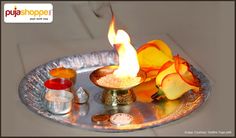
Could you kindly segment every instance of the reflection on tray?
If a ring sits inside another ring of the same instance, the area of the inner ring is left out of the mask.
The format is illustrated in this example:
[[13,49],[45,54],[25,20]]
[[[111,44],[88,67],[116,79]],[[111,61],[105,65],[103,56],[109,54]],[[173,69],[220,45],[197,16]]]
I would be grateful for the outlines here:
[[165,117],[171,114],[172,113],[173,113],[180,107],[181,103],[181,99],[174,100],[162,99],[158,101],[154,101],[154,104],[156,105],[153,106],[155,115],[157,119],[160,119]]

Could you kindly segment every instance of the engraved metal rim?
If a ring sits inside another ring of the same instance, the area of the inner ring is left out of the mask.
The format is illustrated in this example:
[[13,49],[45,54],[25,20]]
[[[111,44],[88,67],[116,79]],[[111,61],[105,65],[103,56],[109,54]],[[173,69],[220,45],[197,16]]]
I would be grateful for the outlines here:
[[[167,124],[172,123],[180,119],[184,119],[188,117],[185,116],[190,116],[194,111],[195,113],[201,109],[200,107],[203,107],[203,104],[205,104],[210,94],[211,89],[209,81],[205,75],[201,72],[193,67],[191,68],[194,72],[194,74],[196,74],[202,78],[200,80],[205,82],[200,98],[200,102],[190,110],[178,115],[175,115],[175,118],[163,118],[166,119],[161,121],[156,121],[140,124],[138,124],[136,128],[128,129],[117,129],[116,127],[110,128],[94,125],[94,127],[89,127],[82,124],[77,124],[77,125],[69,123],[70,122],[64,122],[61,120],[56,120],[52,117],[50,117],[54,115],[48,115],[49,117],[46,116],[42,111],[38,111],[33,107],[27,104],[27,103],[24,99],[23,95],[24,91],[23,86],[26,84],[27,78],[31,77],[36,70],[45,67],[45,66],[54,62],[77,56],[90,55],[88,54],[84,54],[80,55],[76,55],[63,57],[52,60],[44,64],[40,65],[25,75],[21,81],[19,85],[18,90],[19,97],[24,105],[31,111],[50,120],[52,120],[61,124],[68,126],[78,127],[82,129],[93,130],[91,131],[108,132],[113,132],[117,133],[122,132],[128,132],[132,131],[139,130],[161,126]],[[112,51],[98,51],[100,52],[89,53],[92,54],[98,54],[101,52],[114,52]],[[98,67],[103,66],[105,65],[101,65],[94,68],[100,68]],[[50,114],[52,113],[48,113],[46,114]],[[172,115],[168,115],[169,117]]]

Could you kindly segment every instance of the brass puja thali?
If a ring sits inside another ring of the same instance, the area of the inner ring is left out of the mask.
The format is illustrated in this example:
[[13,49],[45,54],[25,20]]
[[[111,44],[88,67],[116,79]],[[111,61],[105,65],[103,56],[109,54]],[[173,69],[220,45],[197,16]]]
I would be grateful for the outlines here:
[[[197,110],[206,102],[211,90],[210,83],[207,77],[203,73],[192,66],[190,68],[193,73],[200,81],[200,92],[196,93],[192,91],[189,91],[179,98],[175,100],[162,99],[157,101],[147,102],[142,102],[137,100],[129,104],[112,106],[104,104],[102,101],[102,97],[104,89],[95,85],[90,79],[90,74],[97,69],[105,66],[118,65],[118,60],[117,53],[114,51],[102,51],[81,55],[77,55],[60,58],[51,61],[45,64],[39,66],[24,76],[19,86],[19,96],[21,100],[29,110],[50,120],[57,122],[61,124],[95,131],[110,132],[120,132],[131,131],[153,127],[157,127],[180,119],[191,114],[192,112]],[[46,91],[47,91],[43,83],[50,78],[49,70],[62,66],[76,70],[76,80],[74,85],[75,89],[79,89],[81,87],[88,93],[89,97],[87,103],[80,104],[73,102],[71,111],[65,114],[54,114],[48,111],[44,99]],[[123,125],[117,125],[108,120],[111,115],[115,119],[111,121],[119,124],[119,118],[115,118],[116,116],[121,117],[126,117],[129,124]],[[121,115],[117,113],[123,113]]]

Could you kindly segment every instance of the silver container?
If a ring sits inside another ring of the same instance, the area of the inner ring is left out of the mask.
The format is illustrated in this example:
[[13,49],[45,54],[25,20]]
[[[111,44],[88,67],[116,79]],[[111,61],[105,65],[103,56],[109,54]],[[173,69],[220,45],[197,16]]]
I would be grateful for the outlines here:
[[89,97],[88,91],[87,93],[81,86],[77,91],[76,89],[76,95],[78,99],[78,103],[81,104],[86,103],[88,101]]
[[65,114],[71,111],[72,107],[73,94],[71,92],[63,90],[50,90],[46,92],[45,97],[46,106],[48,111],[54,114]]

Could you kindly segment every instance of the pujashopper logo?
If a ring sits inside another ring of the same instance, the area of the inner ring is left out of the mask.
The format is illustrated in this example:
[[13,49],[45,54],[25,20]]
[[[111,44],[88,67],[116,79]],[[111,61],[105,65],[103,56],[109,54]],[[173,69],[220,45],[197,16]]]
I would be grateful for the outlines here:
[[4,4],[4,22],[9,23],[51,23],[53,20],[53,5],[51,4],[37,4],[33,3],[29,4],[18,4],[20,3],[15,4],[11,3],[12,4]]

